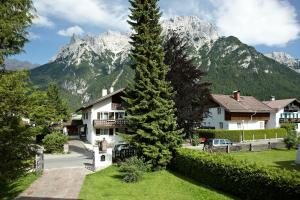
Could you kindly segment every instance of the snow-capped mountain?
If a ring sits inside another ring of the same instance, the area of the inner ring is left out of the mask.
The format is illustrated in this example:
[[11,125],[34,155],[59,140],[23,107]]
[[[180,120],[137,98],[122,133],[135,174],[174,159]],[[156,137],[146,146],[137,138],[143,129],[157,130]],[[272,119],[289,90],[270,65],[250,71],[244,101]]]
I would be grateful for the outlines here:
[[[168,38],[169,34],[173,31],[178,34],[187,41],[190,45],[189,53],[196,58],[199,68],[208,73],[207,78],[213,85],[213,92],[220,93],[230,93],[234,90],[239,89],[260,99],[266,99],[271,95],[275,95],[279,98],[294,97],[300,97],[300,75],[282,67],[281,63],[272,61],[252,47],[242,43],[239,39],[232,36],[228,37],[220,37],[220,36],[213,25],[196,17],[186,17],[175,17],[161,22],[163,30],[162,34]],[[68,44],[61,48],[58,52],[47,64],[31,70],[31,78],[33,82],[42,87],[46,87],[48,82],[54,81],[61,86],[67,99],[73,108],[90,101],[92,101],[101,96],[101,90],[112,86],[116,89],[126,87],[128,80],[132,80],[134,76],[134,71],[129,67],[130,37],[129,33],[107,32],[97,36],[87,35],[81,37],[74,35]]]
[[266,54],[264,55],[270,58],[275,60],[280,63],[286,65],[291,68],[300,73],[300,60],[295,58],[288,54],[284,52],[271,52],[273,53]]
[[168,35],[173,32],[177,33],[177,34],[183,38],[186,38],[197,50],[204,45],[207,44],[211,45],[214,42],[220,37],[219,34],[214,26],[210,23],[206,21],[202,20],[198,17],[194,16],[178,16],[180,17],[175,17],[168,20],[164,20],[161,24],[163,29],[162,34],[164,35]]
[[130,49],[129,39],[129,35],[117,32],[113,32],[109,31],[101,34],[95,37],[89,34],[88,34],[81,38],[81,37],[77,35],[73,35],[69,43],[65,46],[61,48],[58,52],[49,62],[53,62],[57,61],[59,62],[63,62],[67,61],[67,66],[72,65],[79,65],[83,61],[89,61],[87,62],[89,65],[93,65],[93,59],[98,59],[93,56],[98,55],[100,56],[108,51],[111,52],[112,64],[121,56],[122,60],[126,58],[128,53]]

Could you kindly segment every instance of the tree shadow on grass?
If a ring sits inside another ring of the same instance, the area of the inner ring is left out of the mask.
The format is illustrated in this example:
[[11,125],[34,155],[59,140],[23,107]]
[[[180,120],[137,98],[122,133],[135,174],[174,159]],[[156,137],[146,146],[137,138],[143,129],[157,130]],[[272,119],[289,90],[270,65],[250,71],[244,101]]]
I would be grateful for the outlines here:
[[289,170],[295,170],[299,172],[300,172],[300,165],[297,165],[294,160],[289,160],[291,161],[279,161],[273,162],[278,166],[273,166],[281,169],[283,168]]
[[178,178],[179,178],[190,183],[191,184],[202,187],[211,191],[222,194],[233,199],[237,200],[240,199],[227,193],[225,193],[219,190],[217,190],[207,185],[203,184],[200,183],[196,181],[182,175],[176,172],[170,170],[166,170],[170,173]]

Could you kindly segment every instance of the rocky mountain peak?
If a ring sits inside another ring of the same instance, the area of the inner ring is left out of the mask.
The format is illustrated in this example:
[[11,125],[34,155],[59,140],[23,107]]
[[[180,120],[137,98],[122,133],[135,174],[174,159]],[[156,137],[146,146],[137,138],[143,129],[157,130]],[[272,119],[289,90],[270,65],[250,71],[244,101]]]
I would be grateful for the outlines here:
[[210,43],[215,41],[220,37],[219,34],[216,29],[212,24],[208,22],[203,20],[196,16],[177,16],[179,17],[174,17],[167,20],[162,21],[163,35],[167,35],[171,33],[171,32],[175,32],[181,36],[181,37],[188,38],[189,41],[194,45],[196,49],[198,49],[202,46],[207,43]]
[[287,53],[285,52],[272,52],[264,55],[282,64],[286,65],[291,68],[295,70],[300,73],[300,60],[295,58]]

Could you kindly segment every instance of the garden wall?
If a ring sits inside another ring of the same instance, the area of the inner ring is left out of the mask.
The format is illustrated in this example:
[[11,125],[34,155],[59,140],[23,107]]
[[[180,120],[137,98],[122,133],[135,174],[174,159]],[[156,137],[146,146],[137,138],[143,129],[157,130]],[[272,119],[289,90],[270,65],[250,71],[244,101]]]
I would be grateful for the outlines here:
[[212,187],[239,197],[242,199],[290,199],[288,200],[299,199],[300,195],[300,174],[282,169],[278,169],[271,167],[249,163],[246,161],[237,160],[228,154],[212,153],[203,152],[189,149],[178,149],[174,157],[171,162],[170,167],[173,170],[185,176]]

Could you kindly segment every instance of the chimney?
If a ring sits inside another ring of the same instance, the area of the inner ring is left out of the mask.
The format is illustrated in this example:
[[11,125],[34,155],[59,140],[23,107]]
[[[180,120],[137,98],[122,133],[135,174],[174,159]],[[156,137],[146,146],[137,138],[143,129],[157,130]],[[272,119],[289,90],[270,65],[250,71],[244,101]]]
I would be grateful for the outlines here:
[[233,96],[236,101],[240,101],[240,91],[238,90],[233,92]]
[[109,92],[112,93],[114,92],[114,87],[110,87],[110,88]]
[[106,96],[107,94],[107,89],[102,89],[102,97]]
[[275,96],[271,96],[270,100],[273,101],[275,101],[275,99],[276,101]]

